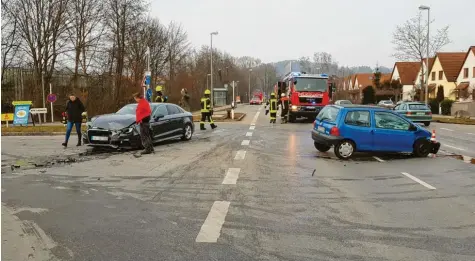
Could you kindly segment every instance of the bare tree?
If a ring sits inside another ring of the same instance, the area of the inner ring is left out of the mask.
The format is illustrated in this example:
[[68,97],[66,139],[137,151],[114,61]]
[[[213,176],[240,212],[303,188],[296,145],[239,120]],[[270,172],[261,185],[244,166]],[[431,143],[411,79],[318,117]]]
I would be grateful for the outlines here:
[[[427,44],[427,22],[423,20],[421,12],[417,16],[405,22],[403,25],[397,26],[393,34],[393,38],[392,42],[395,46],[395,52],[393,56],[402,61],[421,61],[426,56]],[[448,36],[449,26],[445,26],[434,33],[430,36],[429,54],[432,58],[438,50],[451,42]],[[434,20],[429,23],[433,24]]]
[[10,67],[12,64],[18,51],[20,42],[17,36],[18,34],[18,23],[15,17],[11,16],[8,11],[8,7],[11,1],[7,0],[1,0],[1,19],[2,17],[1,26],[1,57],[2,55],[1,81],[3,84],[4,80],[4,72],[5,68]]
[[[168,59],[169,71],[168,75],[169,77],[170,83],[173,83],[176,71],[176,66],[180,64],[184,59],[188,53],[190,44],[187,37],[187,33],[186,33],[181,25],[174,22],[171,22],[168,27]],[[172,88],[169,85],[168,88]]]
[[6,10],[12,18],[16,21],[18,28],[18,36],[23,43],[19,48],[31,58],[36,77],[38,83],[43,72],[47,82],[51,78],[58,56],[65,51],[64,36],[67,26],[66,13],[68,0],[52,0],[47,2],[40,0],[11,0]]
[[75,0],[70,2],[70,6],[67,12],[70,25],[68,28],[68,37],[73,47],[74,62],[73,81],[73,88],[77,87],[77,82],[79,74],[86,75],[91,64],[95,59],[96,55],[99,50],[101,41],[105,28],[103,25],[103,15],[104,1],[92,0]]

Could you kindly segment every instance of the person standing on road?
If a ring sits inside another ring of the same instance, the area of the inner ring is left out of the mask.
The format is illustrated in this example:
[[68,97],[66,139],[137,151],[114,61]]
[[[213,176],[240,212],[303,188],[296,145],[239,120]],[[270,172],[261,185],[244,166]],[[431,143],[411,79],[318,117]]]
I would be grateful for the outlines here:
[[213,109],[211,106],[210,94],[211,94],[210,90],[205,90],[203,99],[202,97],[201,100],[201,114],[200,129],[202,130],[206,130],[205,125],[205,121],[208,120],[212,129],[214,129],[217,127],[214,123],[213,118],[212,120]]
[[82,140],[81,134],[82,114],[85,110],[84,106],[80,99],[73,94],[69,94],[69,99],[66,105],[66,109],[65,111],[67,115],[67,127],[66,131],[65,142],[61,146],[67,147],[71,132],[74,124],[76,129],[78,140],[77,146],[81,146],[81,138]]
[[270,99],[267,101],[266,106],[268,106],[268,111],[266,109],[266,114],[267,116],[267,112],[270,112],[270,123],[276,123],[277,112],[278,102],[277,100],[274,92],[272,92],[271,95]]
[[153,145],[151,137],[150,124],[151,112],[151,108],[149,102],[139,93],[135,93],[134,96],[135,101],[138,103],[136,110],[136,121],[140,126],[140,134],[142,143],[144,150],[140,152],[140,155],[153,153],[154,151]]
[[190,102],[190,96],[189,96],[186,88],[183,88],[181,91],[182,98],[180,104],[183,109],[187,111],[191,111]]
[[281,106],[281,123],[287,123],[287,115],[289,111],[289,99],[285,93],[282,93],[281,96],[280,102],[279,102]]

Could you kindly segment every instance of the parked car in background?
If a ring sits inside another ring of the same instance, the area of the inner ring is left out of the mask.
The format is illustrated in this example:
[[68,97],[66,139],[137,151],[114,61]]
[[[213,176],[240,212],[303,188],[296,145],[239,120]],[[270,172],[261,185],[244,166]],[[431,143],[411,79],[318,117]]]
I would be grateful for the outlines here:
[[352,104],[352,102],[348,100],[338,100],[333,104],[337,105]]
[[392,109],[394,107],[394,103],[390,100],[382,100],[378,103],[378,107],[379,106],[386,108]]
[[[115,113],[97,116],[92,118],[87,124],[87,130],[83,135],[84,144],[94,147],[107,147],[117,149],[121,148],[128,149],[142,147],[139,131],[140,126],[135,123],[136,117],[135,115],[137,104],[128,104]],[[166,140],[174,139],[191,140],[194,130],[194,125],[191,113],[174,104],[164,103],[151,103],[152,116],[150,122],[152,140],[154,143]]]
[[327,152],[333,145],[336,156],[341,159],[348,159],[352,157],[354,153],[358,151],[365,152],[399,152],[412,153],[416,156],[421,157],[426,157],[430,153],[436,154],[440,147],[440,143],[431,141],[431,132],[422,127],[412,123],[411,121],[393,111],[379,107],[374,106],[352,105],[328,105],[322,109],[316,118],[311,133],[315,148],[322,152]]
[[394,111],[404,116],[414,122],[421,123],[422,123],[426,126],[429,126],[432,120],[432,114],[431,110],[426,104],[419,102],[404,102],[394,107]]
[[250,105],[260,105],[262,104],[262,100],[258,97],[253,97],[250,102]]

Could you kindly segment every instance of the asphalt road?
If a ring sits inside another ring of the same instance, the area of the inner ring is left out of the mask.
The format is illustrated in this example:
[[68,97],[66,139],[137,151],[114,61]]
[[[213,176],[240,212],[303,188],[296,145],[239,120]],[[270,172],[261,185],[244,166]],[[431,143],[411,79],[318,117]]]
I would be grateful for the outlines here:
[[459,154],[469,156],[475,158],[475,125],[465,125],[451,124],[437,123],[433,123],[427,128],[431,130],[436,130],[436,136],[442,144],[441,150],[448,151],[455,154]]
[[[24,138],[18,137],[2,137],[2,144],[2,183],[2,260],[17,260],[21,258],[33,260],[413,260],[475,260],[475,166],[449,156],[451,147],[435,158],[414,159],[405,156],[360,154],[353,160],[345,162],[337,160],[333,153],[317,153],[310,138],[310,122],[270,126],[264,111],[257,106],[240,106],[240,110],[248,113],[244,121],[237,123],[220,123],[218,129],[200,132],[189,142],[170,142],[156,146],[156,153],[135,159],[130,152],[115,154],[83,155],[85,148],[57,149],[63,137]],[[444,125],[435,125],[439,141],[443,143],[454,135],[443,136]],[[461,140],[452,144],[470,152],[470,143]],[[446,129],[470,133],[462,126],[449,125]],[[13,161],[22,166],[12,171],[9,166]],[[56,162],[52,167],[32,167],[50,162]],[[63,163],[68,158],[77,163]]]

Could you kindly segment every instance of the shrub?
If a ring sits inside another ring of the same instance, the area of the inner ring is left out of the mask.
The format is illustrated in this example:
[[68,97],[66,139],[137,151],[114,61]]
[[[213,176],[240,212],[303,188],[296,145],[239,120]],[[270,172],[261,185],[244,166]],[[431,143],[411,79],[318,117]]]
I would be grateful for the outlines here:
[[449,99],[444,99],[440,104],[442,112],[442,115],[450,115],[451,113],[451,108],[454,101]]
[[438,103],[437,99],[429,99],[429,104],[432,114],[439,114],[439,101]]
[[374,104],[375,102],[375,91],[373,87],[371,86],[367,86],[364,90],[363,88],[363,93],[362,104]]
[[443,101],[444,99],[444,87],[441,85],[438,86],[437,94],[436,98],[439,103]]

